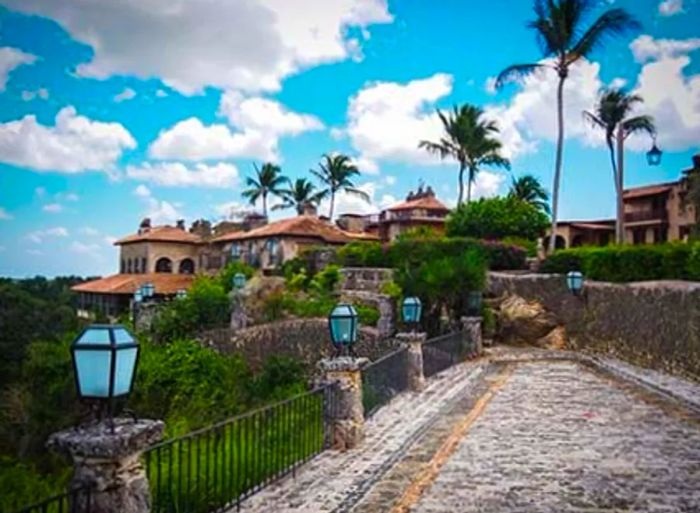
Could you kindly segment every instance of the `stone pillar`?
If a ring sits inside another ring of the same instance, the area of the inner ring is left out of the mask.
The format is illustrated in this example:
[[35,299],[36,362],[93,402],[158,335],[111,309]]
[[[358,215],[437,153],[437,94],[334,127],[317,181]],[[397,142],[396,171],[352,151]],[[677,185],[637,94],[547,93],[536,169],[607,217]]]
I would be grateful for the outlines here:
[[482,316],[474,316],[472,317],[461,317],[462,329],[465,335],[465,341],[468,345],[468,354],[471,356],[477,356],[481,355],[483,351],[482,330]]
[[137,332],[150,332],[154,320],[158,313],[160,307],[160,303],[153,301],[143,301],[137,305],[133,311],[134,315],[134,326]]
[[233,332],[247,327],[248,318],[245,311],[245,298],[243,290],[233,290],[231,293],[231,302],[232,306],[231,310],[230,327]]
[[427,337],[426,333],[417,333],[403,332],[396,335],[396,339],[399,343],[407,345],[408,351],[407,377],[410,389],[414,391],[422,391],[425,387],[425,379],[423,369],[423,359],[422,344],[426,341]]
[[149,513],[151,505],[150,491],[144,467],[141,461],[141,454],[145,449],[161,440],[164,426],[163,421],[122,419],[114,419],[114,433],[107,421],[58,432],[50,436],[47,445],[50,449],[56,449],[70,457],[73,461],[74,469],[71,487],[91,487],[90,504],[82,495],[77,499],[78,503],[71,506],[71,511],[78,513]]
[[318,365],[322,372],[327,383],[335,383],[334,394],[329,414],[332,426],[332,435],[331,448],[343,451],[354,448],[362,441],[364,434],[364,411],[362,399],[362,384],[361,369],[370,361],[366,358],[344,357],[322,359]]

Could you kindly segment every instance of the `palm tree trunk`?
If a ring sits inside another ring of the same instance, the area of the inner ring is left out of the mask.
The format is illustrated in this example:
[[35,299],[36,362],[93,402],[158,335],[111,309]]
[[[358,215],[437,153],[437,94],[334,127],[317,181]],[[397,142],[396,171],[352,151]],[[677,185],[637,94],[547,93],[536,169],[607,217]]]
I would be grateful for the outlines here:
[[617,208],[618,244],[624,244],[625,240],[624,213],[624,203],[623,199],[624,189],[624,131],[622,127],[619,127],[617,137],[617,176],[618,182],[617,193]]
[[458,207],[462,204],[463,198],[463,188],[464,190],[463,177],[465,168],[464,164],[460,163],[459,178],[459,192],[457,205]]
[[267,194],[265,193],[262,194],[263,209],[263,213],[266,218],[267,218],[267,204],[266,200]]
[[621,239],[620,233],[621,235],[619,204],[621,194],[615,154],[615,150],[612,139],[607,140],[613,174],[614,185],[616,196],[616,212],[615,235],[615,242],[619,244]]
[[331,221],[331,223],[333,219],[334,203],[335,191],[331,191],[330,207],[329,214],[329,221]]
[[553,253],[555,249],[558,207],[559,193],[559,187],[560,183],[563,153],[564,133],[564,117],[563,94],[563,90],[566,74],[560,73],[557,94],[557,103],[558,133],[555,166],[552,193],[552,221],[549,245],[549,252]]
[[467,198],[466,203],[469,204],[471,200],[472,185],[474,174],[472,168],[470,168],[468,179],[467,190]]

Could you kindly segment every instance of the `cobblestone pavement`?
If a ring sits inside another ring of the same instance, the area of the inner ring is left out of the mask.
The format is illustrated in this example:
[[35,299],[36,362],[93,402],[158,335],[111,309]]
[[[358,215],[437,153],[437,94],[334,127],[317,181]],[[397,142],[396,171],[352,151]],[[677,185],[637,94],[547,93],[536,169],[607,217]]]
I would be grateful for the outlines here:
[[361,447],[346,453],[326,452],[298,471],[295,479],[285,479],[245,502],[243,512],[393,512],[433,513],[438,512],[587,512],[700,512],[700,417],[695,413],[627,382],[620,382],[583,364],[560,359],[571,355],[540,351],[494,350],[492,363],[481,361],[461,364],[432,379],[422,394],[402,394],[377,413],[367,426],[367,438]]

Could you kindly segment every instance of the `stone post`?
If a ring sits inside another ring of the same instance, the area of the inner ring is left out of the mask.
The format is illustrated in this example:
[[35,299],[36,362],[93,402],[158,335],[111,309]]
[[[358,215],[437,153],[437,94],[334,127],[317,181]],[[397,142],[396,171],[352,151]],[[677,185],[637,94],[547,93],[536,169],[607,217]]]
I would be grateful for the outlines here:
[[231,291],[231,301],[232,307],[231,311],[230,326],[231,330],[235,331],[246,328],[248,319],[245,310],[245,293],[241,290],[234,290]]
[[482,316],[475,316],[465,317],[461,317],[462,329],[465,335],[465,342],[468,346],[468,354],[471,356],[477,356],[481,355],[483,351],[482,330]]
[[114,419],[114,430],[113,434],[109,422],[103,422],[57,432],[50,436],[47,445],[50,449],[56,449],[70,457],[73,461],[74,471],[70,487],[89,487],[91,491],[89,504],[86,497],[80,496],[70,510],[76,513],[150,513],[151,497],[147,478],[141,459],[141,455],[145,449],[161,440],[164,426],[163,421],[122,419]]
[[423,359],[422,344],[426,341],[427,337],[426,333],[402,332],[396,335],[396,340],[401,344],[405,344],[408,349],[407,379],[410,389],[414,391],[422,391],[425,387],[425,379],[423,369]]
[[153,301],[142,301],[141,303],[137,304],[134,310],[134,326],[137,331],[142,332],[150,332],[154,320],[158,313],[160,307],[160,303]]
[[354,448],[362,441],[364,434],[364,411],[362,399],[362,382],[361,369],[370,361],[366,358],[345,357],[327,358],[320,361],[318,365],[327,383],[335,383],[334,395],[329,413],[332,426],[332,435],[331,448],[343,451]]

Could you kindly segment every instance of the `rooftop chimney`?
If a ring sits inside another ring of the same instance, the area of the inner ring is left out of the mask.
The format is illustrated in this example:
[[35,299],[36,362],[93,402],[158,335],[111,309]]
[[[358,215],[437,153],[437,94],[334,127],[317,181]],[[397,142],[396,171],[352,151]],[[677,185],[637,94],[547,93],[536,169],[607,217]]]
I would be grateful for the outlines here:
[[316,217],[317,215],[317,209],[315,205],[313,203],[307,202],[302,206],[301,213],[303,215]]
[[180,219],[176,221],[176,227],[181,230],[184,231],[186,230],[185,226],[185,222],[184,219]]
[[151,228],[151,219],[147,217],[142,220],[139,226],[139,228],[138,233],[141,234],[149,232]]

